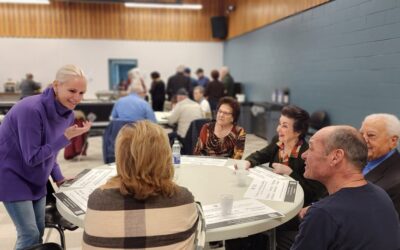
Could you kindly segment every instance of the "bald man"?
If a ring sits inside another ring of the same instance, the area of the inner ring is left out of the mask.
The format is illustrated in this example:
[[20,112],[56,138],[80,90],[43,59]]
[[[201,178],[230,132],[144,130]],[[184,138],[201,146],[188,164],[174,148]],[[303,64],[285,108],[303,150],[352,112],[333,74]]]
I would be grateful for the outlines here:
[[394,205],[399,216],[400,214],[400,155],[397,149],[400,135],[400,122],[397,117],[391,114],[373,114],[366,117],[363,122],[360,131],[367,143],[368,149],[368,160],[367,164],[363,170],[363,173],[367,181],[369,181],[383,188],[388,194],[394,204]]
[[309,179],[317,180],[327,188],[329,196],[311,205],[300,226],[299,232],[291,249],[295,250],[344,249],[400,249],[400,229],[398,217],[390,198],[384,190],[377,186],[366,181],[361,171],[367,162],[368,149],[366,143],[358,131],[350,126],[330,126],[320,130],[310,139],[309,148],[302,156],[306,164],[304,176]]

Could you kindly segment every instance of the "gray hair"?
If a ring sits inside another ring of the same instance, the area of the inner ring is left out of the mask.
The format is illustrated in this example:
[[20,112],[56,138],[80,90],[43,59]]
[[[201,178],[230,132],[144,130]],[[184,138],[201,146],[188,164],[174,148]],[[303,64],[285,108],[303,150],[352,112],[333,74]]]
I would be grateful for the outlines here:
[[205,91],[203,86],[197,86],[192,90],[194,91],[198,90],[200,93],[204,94],[204,90]]
[[349,126],[335,126],[335,128],[329,135],[325,140],[325,150],[326,154],[330,153],[333,149],[341,149],[345,152],[345,157],[355,166],[361,170],[367,164],[368,149],[365,141],[358,131],[354,128]]
[[74,65],[70,64],[69,64],[62,67],[57,71],[55,80],[60,83],[64,83],[69,81],[75,78],[84,78],[86,82],[86,77],[83,71],[78,67]]
[[389,136],[398,136],[396,137],[400,138],[400,122],[398,118],[395,115],[386,113],[375,113],[377,114],[373,114],[366,116],[363,122],[363,123],[367,121],[368,120],[373,120],[378,119],[376,120],[381,120],[385,123],[387,132]]
[[179,65],[176,70],[178,73],[183,73],[185,69],[185,66],[183,65]]
[[129,92],[139,94],[143,94],[145,91],[143,87],[142,81],[139,79],[135,79],[131,84],[129,87]]

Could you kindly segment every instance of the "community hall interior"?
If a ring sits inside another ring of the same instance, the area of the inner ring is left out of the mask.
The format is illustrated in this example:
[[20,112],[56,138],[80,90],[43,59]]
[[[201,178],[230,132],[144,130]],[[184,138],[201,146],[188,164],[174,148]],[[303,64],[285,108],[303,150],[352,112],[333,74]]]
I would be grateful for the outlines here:
[[[127,95],[127,91],[120,88],[122,82],[128,80],[129,69],[139,68],[147,91],[151,88],[151,73],[157,71],[165,83],[183,66],[191,71],[191,77],[196,79],[196,69],[204,69],[204,75],[211,79],[211,72],[226,67],[235,82],[233,98],[239,100],[240,112],[237,124],[245,129],[247,135],[242,159],[269,144],[276,133],[281,110],[286,104],[295,105],[307,111],[315,121],[312,133],[326,125],[349,125],[359,129],[365,116],[375,113],[388,113],[400,117],[400,0],[145,0],[49,0],[46,4],[26,3],[15,3],[0,0],[0,118],[4,119],[8,112],[21,98],[20,84],[30,73],[41,86],[41,91],[50,86],[58,69],[67,64],[78,65],[85,73],[87,81],[87,90],[81,103],[75,109],[80,110],[85,118],[91,117],[93,124],[86,139],[87,149],[84,155],[68,159],[64,159],[64,149],[59,152],[57,159],[64,176],[73,177],[83,170],[95,168],[104,165],[104,150],[103,133],[110,122],[111,111],[118,99]],[[14,226],[2,203],[0,209],[0,249],[13,250],[17,236]],[[66,250],[82,249],[83,227],[72,231],[64,230]],[[141,8],[129,7],[130,3],[170,5],[201,5],[198,9]],[[49,242],[60,242],[59,232],[47,227],[43,239]],[[173,104],[167,98],[162,111],[170,112]],[[205,248],[225,249],[223,243],[218,247],[213,247],[206,243]],[[173,128],[164,128],[169,133]]]

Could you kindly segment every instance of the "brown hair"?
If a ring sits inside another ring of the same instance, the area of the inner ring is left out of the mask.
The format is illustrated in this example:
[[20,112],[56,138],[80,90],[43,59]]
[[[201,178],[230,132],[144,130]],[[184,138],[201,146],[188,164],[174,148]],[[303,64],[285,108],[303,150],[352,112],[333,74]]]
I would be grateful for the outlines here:
[[134,123],[128,124],[123,127],[118,134],[116,141],[116,154],[117,176],[108,181],[107,186],[119,186],[121,194],[125,195],[129,194],[133,195],[136,199],[143,200],[151,196],[163,195],[170,197],[176,192],[176,186],[173,181],[174,171],[172,164],[171,150],[167,136],[163,129],[159,125],[146,121],[141,121]]
[[230,106],[232,110],[233,122],[234,123],[236,123],[239,117],[240,113],[240,106],[237,100],[232,97],[221,97],[218,104],[217,110],[219,109],[221,105],[225,104]]
[[293,129],[296,132],[300,133],[299,138],[299,139],[303,139],[306,135],[308,130],[310,117],[307,111],[306,111],[301,108],[294,105],[288,105],[283,108],[281,112],[281,115],[290,118],[294,120]]

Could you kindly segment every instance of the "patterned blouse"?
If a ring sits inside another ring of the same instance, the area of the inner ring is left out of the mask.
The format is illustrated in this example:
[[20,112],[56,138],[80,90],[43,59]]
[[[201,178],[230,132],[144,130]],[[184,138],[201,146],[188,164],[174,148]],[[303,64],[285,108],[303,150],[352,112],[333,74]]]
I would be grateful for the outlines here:
[[282,156],[284,153],[284,148],[285,146],[283,142],[279,141],[276,143],[279,149],[279,162],[285,165],[289,166],[289,157],[292,158],[297,158],[301,147],[303,143],[303,140],[299,140],[294,147],[293,147],[291,152],[290,155],[285,155],[284,159]]
[[241,159],[244,151],[246,133],[242,127],[235,125],[232,128],[229,134],[223,138],[217,137],[214,132],[215,126],[215,122],[211,122],[204,125],[201,130],[196,146],[194,150],[194,155],[217,156],[227,157],[235,159]]

